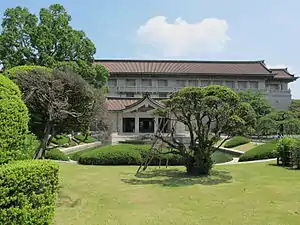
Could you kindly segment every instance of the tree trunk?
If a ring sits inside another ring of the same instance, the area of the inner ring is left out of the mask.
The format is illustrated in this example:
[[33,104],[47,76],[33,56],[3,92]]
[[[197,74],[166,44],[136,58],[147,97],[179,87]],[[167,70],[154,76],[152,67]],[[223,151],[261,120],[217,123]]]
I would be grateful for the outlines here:
[[44,130],[44,136],[40,143],[39,147],[36,150],[34,155],[34,159],[44,158],[45,156],[47,145],[49,140],[49,136],[51,131],[51,125],[48,123],[47,123]]
[[212,161],[210,152],[206,154],[200,153],[200,151],[198,151],[194,153],[194,156],[188,156],[186,160],[186,170],[188,175],[195,176],[208,175],[212,167],[213,163]]

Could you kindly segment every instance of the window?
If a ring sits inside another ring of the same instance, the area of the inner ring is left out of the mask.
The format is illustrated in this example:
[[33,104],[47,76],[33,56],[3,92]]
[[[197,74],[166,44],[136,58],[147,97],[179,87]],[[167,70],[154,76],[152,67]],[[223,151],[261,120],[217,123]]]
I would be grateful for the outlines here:
[[220,80],[214,80],[213,83],[215,85],[222,85],[223,82]]
[[111,87],[116,87],[117,85],[117,80],[115,79],[110,79],[108,82],[108,86]]
[[162,98],[167,98],[167,93],[159,93],[159,97]]
[[230,88],[235,88],[234,81],[225,81],[225,85]]
[[179,87],[184,87],[185,85],[185,80],[177,80],[176,82],[176,86]]
[[126,86],[128,87],[132,87],[136,86],[136,80],[134,79],[126,79]]
[[251,89],[258,89],[258,81],[250,81],[249,84]]
[[166,80],[158,80],[158,87],[164,87],[168,86],[168,81]]
[[198,86],[198,80],[189,80],[188,83],[189,86],[195,86],[193,87]]
[[210,85],[210,81],[208,80],[202,80],[201,82],[201,86],[204,87],[205,87]]
[[142,87],[151,87],[152,85],[152,80],[150,79],[142,79]]
[[126,97],[134,97],[134,93],[130,92],[128,92],[127,94],[126,92]]
[[245,81],[238,81],[238,88],[241,89],[246,89],[247,87],[247,82]]
[[279,90],[279,84],[270,84],[270,89],[273,90]]

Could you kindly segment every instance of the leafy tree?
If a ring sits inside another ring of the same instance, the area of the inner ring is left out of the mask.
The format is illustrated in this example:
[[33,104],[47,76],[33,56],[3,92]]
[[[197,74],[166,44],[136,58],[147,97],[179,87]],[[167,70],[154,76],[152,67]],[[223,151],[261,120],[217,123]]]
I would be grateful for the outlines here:
[[267,116],[262,116],[264,117],[259,118],[256,125],[256,134],[259,136],[265,136],[275,134],[277,134],[277,122],[273,119]]
[[0,74],[0,164],[2,164],[14,160],[24,159],[28,158],[30,153],[26,150],[27,144],[28,122],[29,121],[28,110],[25,105],[21,98],[21,93],[17,85],[7,78]]
[[71,20],[71,16],[67,12],[63,6],[58,4],[54,4],[47,8],[41,8],[38,16],[29,12],[28,8],[23,8],[19,6],[15,8],[10,8],[5,11],[2,24],[2,30],[0,36],[0,61],[4,69],[8,69],[16,66],[25,65],[39,65],[53,68],[60,62],[73,62],[81,69],[76,68],[75,73],[79,73],[89,82],[97,87],[102,87],[107,79],[108,73],[103,66],[97,65],[92,65],[96,49],[94,45],[84,32],[73,29],[70,24]]
[[278,134],[283,135],[299,134],[300,130],[300,123],[299,119],[296,118],[294,113],[290,111],[286,111],[280,110],[282,111],[277,111],[272,113],[268,115],[268,117],[275,121],[276,121]]
[[300,99],[293,99],[289,108],[289,110],[295,114],[295,118],[296,117],[300,119]]
[[190,136],[189,146],[186,146],[181,142],[176,139],[175,128],[173,127],[171,135],[171,140],[158,134],[157,137],[167,144],[173,149],[170,153],[178,154],[184,157],[187,174],[194,175],[208,174],[212,166],[211,154],[222,145],[215,147],[216,143],[221,140],[221,135],[227,135],[229,138],[237,134],[246,133],[254,127],[255,121],[251,115],[256,114],[249,104],[241,102],[239,96],[229,88],[223,86],[214,85],[203,88],[197,87],[186,87],[172,94],[169,99],[165,100],[165,108],[157,111],[157,114],[171,119],[171,121],[181,122],[188,128]]
[[254,110],[258,118],[262,116],[264,116],[268,114],[272,111],[272,108],[268,101],[260,92],[246,91],[239,91],[238,94],[242,102],[246,102],[250,104]]
[[50,72],[42,69],[37,69],[29,72],[17,74],[16,81],[24,95],[25,102],[32,115],[39,115],[38,122],[43,125],[43,131],[40,145],[35,154],[35,158],[44,157],[47,146],[52,137],[59,133],[80,129],[87,129],[97,113],[96,109],[101,103],[98,99],[98,95],[95,94],[95,89],[93,88],[80,76],[71,71],[60,71],[55,69]]

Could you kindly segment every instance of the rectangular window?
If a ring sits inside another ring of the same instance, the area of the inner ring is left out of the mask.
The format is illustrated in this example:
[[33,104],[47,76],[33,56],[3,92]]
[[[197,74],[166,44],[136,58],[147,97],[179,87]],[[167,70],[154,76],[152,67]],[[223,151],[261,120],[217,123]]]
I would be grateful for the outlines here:
[[126,92],[126,97],[134,97],[134,93],[130,92],[128,92],[127,94]]
[[129,87],[135,87],[136,85],[136,80],[134,79],[126,79],[126,86]]
[[225,85],[230,88],[235,88],[234,81],[225,81]]
[[258,89],[258,81],[250,81],[249,84],[250,88],[253,89]]
[[208,80],[202,80],[201,82],[201,86],[204,87],[205,87],[210,85],[210,81]]
[[115,79],[109,79],[108,82],[108,86],[111,87],[116,87],[117,85],[117,80]]
[[273,90],[279,90],[279,84],[270,84],[270,89]]
[[167,87],[168,85],[168,81],[166,80],[158,80],[158,87]]
[[159,93],[159,97],[162,98],[167,98],[167,93]]
[[151,87],[152,85],[152,80],[150,79],[142,79],[142,87]]
[[241,89],[246,89],[247,87],[247,82],[245,81],[238,81],[238,88]]
[[214,80],[213,83],[215,85],[222,85],[223,82],[220,80]]
[[190,86],[194,87],[198,86],[198,80],[189,80],[188,82],[188,86]]
[[176,80],[176,86],[179,87],[185,87],[185,80]]

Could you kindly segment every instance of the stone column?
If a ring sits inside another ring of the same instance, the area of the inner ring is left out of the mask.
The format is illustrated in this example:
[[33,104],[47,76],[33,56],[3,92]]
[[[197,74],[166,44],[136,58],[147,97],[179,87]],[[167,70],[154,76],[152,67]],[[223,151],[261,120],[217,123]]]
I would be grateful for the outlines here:
[[139,133],[139,116],[137,115],[135,115],[135,133]]
[[154,133],[156,133],[156,132],[159,127],[157,126],[159,125],[158,122],[159,124],[158,118],[159,117],[155,116],[154,121]]

